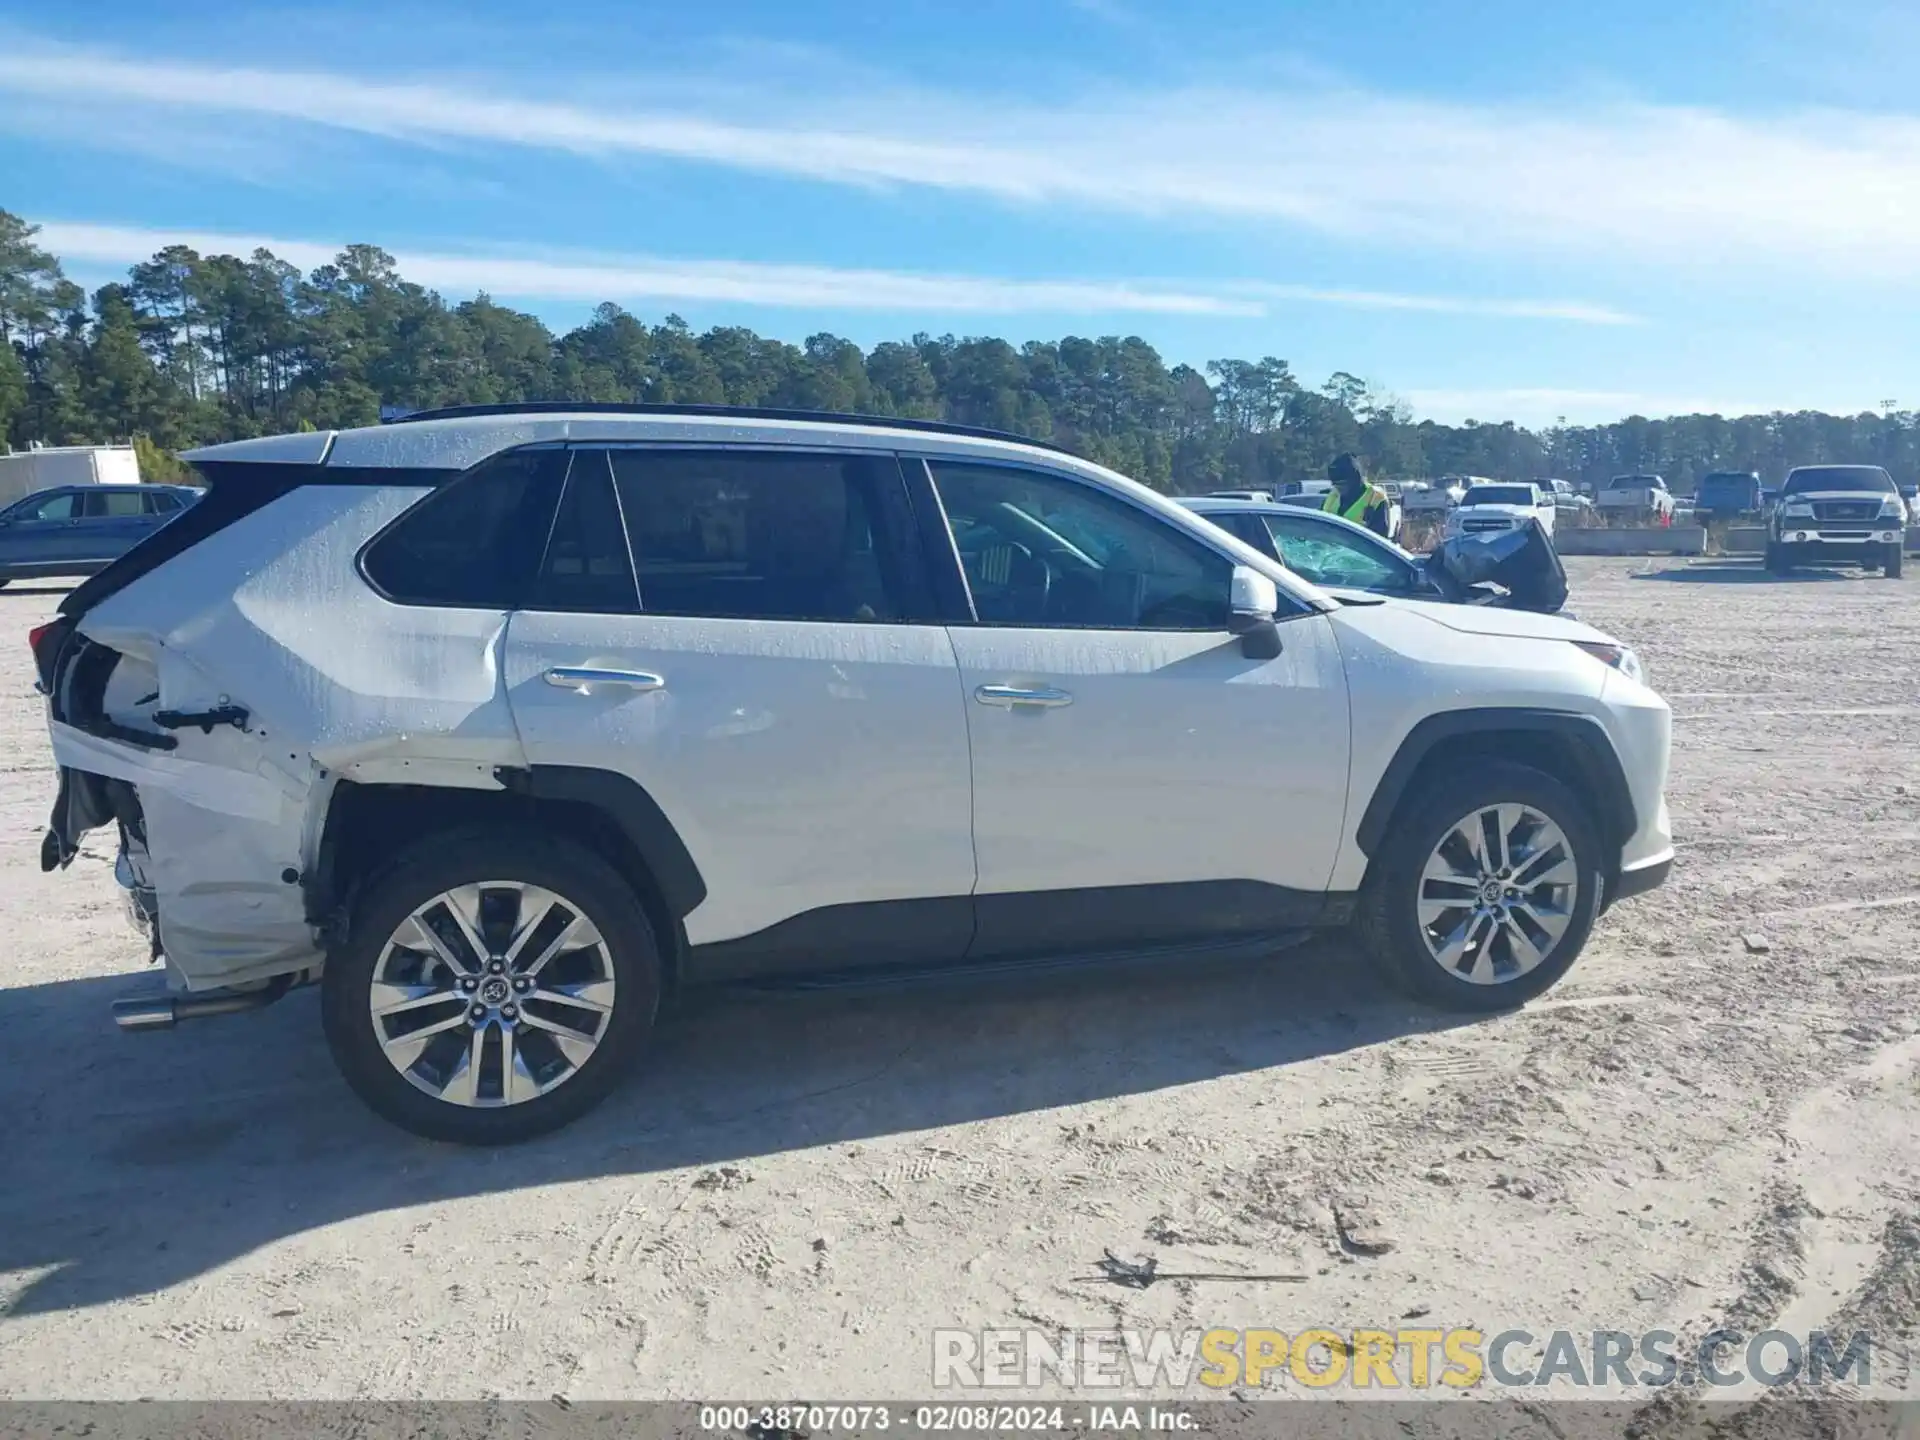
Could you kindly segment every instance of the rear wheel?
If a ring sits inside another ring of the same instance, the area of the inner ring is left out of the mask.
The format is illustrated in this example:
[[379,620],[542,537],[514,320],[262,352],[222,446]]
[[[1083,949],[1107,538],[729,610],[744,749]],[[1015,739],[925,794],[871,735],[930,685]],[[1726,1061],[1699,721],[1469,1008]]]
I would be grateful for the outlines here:
[[1393,822],[1391,839],[1368,878],[1358,917],[1362,940],[1389,982],[1411,995],[1452,1011],[1490,1012],[1518,1006],[1552,986],[1575,962],[1598,914],[1604,885],[1599,834],[1582,801],[1558,781],[1529,767],[1495,762],[1431,782],[1416,794]]
[[636,1057],[653,1023],[659,987],[659,955],[651,927],[630,886],[597,855],[559,838],[475,832],[434,838],[405,853],[354,907],[348,942],[329,956],[323,979],[323,1019],[330,1048],[350,1087],[384,1119],[425,1138],[475,1144],[512,1144],[563,1126],[602,1100]]

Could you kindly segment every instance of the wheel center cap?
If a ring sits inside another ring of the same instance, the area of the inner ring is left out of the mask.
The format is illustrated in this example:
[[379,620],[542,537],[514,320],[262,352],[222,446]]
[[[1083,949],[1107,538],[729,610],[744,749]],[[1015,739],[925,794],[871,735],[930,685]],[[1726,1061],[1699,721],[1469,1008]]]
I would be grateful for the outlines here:
[[1483,881],[1479,888],[1479,896],[1482,902],[1489,905],[1496,904],[1504,897],[1504,884],[1496,878],[1490,878]]
[[511,987],[505,979],[500,977],[490,977],[482,983],[478,993],[480,1001],[489,1006],[498,1006],[504,1004],[511,995]]

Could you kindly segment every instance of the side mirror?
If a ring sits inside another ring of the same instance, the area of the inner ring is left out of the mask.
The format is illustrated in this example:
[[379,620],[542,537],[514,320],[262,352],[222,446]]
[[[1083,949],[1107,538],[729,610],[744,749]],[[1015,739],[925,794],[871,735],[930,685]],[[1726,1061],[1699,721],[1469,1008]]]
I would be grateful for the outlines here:
[[1266,660],[1282,654],[1282,642],[1274,617],[1279,605],[1277,585],[1270,577],[1250,567],[1237,565],[1231,574],[1229,630],[1240,637],[1243,655],[1250,659]]

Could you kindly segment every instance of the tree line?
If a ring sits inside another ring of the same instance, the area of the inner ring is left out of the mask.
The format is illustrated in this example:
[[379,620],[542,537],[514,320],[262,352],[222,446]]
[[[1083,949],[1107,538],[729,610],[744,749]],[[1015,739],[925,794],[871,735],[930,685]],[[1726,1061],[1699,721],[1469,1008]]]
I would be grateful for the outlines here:
[[599,305],[588,322],[557,337],[539,318],[479,295],[455,304],[400,275],[392,257],[374,245],[352,245],[308,275],[263,249],[245,258],[170,246],[88,295],[36,241],[37,228],[0,209],[0,439],[13,446],[137,440],[149,471],[178,473],[171,452],[197,444],[304,428],[329,429],[376,423],[383,409],[545,400],[753,405],[938,419],[1041,437],[1167,491],[1270,487],[1317,475],[1342,450],[1362,456],[1374,476],[1402,480],[1449,474],[1600,482],[1617,473],[1658,471],[1683,493],[1711,469],[1758,470],[1771,480],[1798,463],[1878,463],[1906,482],[1920,472],[1920,414],[1895,408],[1849,416],[1807,412],[1741,416],[1693,415],[1530,430],[1510,423],[1416,421],[1405,404],[1345,371],[1314,387],[1278,358],[1170,365],[1139,336],[1028,341],[921,334],[866,349],[826,332],[794,345],[733,325],[696,333],[676,314],[651,325],[614,304]]

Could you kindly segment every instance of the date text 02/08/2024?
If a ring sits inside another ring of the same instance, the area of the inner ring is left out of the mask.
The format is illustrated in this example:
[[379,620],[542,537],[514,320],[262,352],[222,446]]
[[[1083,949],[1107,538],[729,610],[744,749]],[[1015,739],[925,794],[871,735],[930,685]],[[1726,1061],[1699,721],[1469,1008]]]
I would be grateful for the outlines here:
[[1156,1405],[1102,1404],[1071,1408],[1059,1405],[941,1404],[913,1405],[855,1404],[714,1405],[700,1407],[699,1426],[704,1431],[740,1433],[761,1440],[830,1434],[860,1435],[898,1430],[916,1433],[990,1434],[1077,1431],[1143,1431],[1186,1432],[1199,1429],[1198,1417],[1181,1408]]

